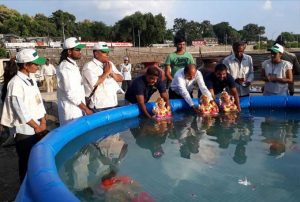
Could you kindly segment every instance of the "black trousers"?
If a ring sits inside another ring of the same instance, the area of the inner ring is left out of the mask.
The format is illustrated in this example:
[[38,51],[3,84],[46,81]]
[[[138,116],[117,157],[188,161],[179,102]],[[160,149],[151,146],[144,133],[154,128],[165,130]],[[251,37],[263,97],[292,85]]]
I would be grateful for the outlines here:
[[131,80],[123,80],[122,83],[122,89],[126,92],[131,84]]
[[39,140],[39,139],[36,135],[32,135],[16,134],[15,140],[16,144],[16,150],[18,155],[19,173],[20,184],[22,183],[25,177],[27,170],[28,162],[30,153],[32,148]]

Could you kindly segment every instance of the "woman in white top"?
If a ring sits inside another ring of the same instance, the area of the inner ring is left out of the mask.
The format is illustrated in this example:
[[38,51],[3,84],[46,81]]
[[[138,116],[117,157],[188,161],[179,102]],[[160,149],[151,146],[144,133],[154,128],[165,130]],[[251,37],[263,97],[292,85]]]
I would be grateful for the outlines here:
[[124,57],[124,63],[120,65],[121,69],[121,72],[123,76],[122,87],[122,89],[126,92],[128,88],[131,84],[132,77],[131,74],[131,70],[132,66],[129,62],[129,58],[128,57]]
[[19,70],[13,78],[8,82],[7,89],[1,120],[1,124],[11,128],[15,128],[16,132],[15,136],[16,148],[19,164],[19,175],[21,184],[27,172],[27,167],[29,156],[31,149],[40,139],[45,132],[46,134],[46,121],[45,117],[46,113],[43,103],[41,95],[33,74],[38,70],[38,65],[45,64],[46,59],[38,56],[36,50],[32,49],[24,49],[16,54],[16,60]]
[[282,46],[278,44],[276,44],[270,48],[271,54],[271,59],[266,60],[262,64],[262,71],[261,76],[265,83],[264,87],[263,94],[268,96],[273,95],[280,95],[287,96],[288,94],[288,84],[293,82],[292,65],[290,62],[281,59],[282,53],[283,55],[284,50]]

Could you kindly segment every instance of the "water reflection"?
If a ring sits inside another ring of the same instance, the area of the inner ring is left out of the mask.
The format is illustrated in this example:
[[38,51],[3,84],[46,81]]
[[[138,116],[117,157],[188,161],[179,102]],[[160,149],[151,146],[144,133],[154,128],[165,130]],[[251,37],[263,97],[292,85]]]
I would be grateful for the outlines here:
[[168,136],[173,125],[172,121],[167,119],[168,120],[157,120],[141,119],[139,126],[139,127],[130,129],[131,132],[136,141],[136,144],[140,146],[142,148],[150,150],[152,157],[156,158],[160,158],[164,155],[164,151],[162,147],[162,144],[164,144],[167,136]]
[[263,140],[268,146],[269,151],[269,155],[274,156],[277,158],[279,158],[283,157],[286,151],[289,150],[293,150],[297,149],[297,145],[295,141],[296,135],[298,131],[299,127],[299,121],[294,120],[278,119],[274,117],[268,116],[270,117],[265,117],[265,119],[261,124],[260,128],[261,126],[262,135],[265,139]]
[[124,141],[119,134],[115,134],[104,139],[104,140],[89,144],[85,146],[70,159],[64,166],[65,170],[60,170],[60,174],[63,179],[72,191],[73,189],[79,195],[83,194],[84,195],[87,193],[102,194],[104,190],[99,190],[99,186],[102,180],[102,176],[105,176],[113,172],[116,173],[120,162],[123,159],[127,152],[127,145]]
[[[186,186],[197,183],[203,179],[211,178],[213,172],[216,176],[215,180],[224,183],[223,176],[219,171],[221,164],[224,172],[228,172],[230,176],[241,175],[249,171],[254,177],[259,169],[266,173],[263,163],[267,159],[281,158],[289,151],[298,150],[296,139],[299,132],[299,121],[292,120],[283,113],[270,114],[261,112],[257,113],[252,111],[248,113],[221,113],[217,116],[199,116],[188,113],[176,113],[171,120],[163,120],[159,121],[146,119],[139,119],[138,126],[133,127],[123,136],[117,134],[87,145],[78,152],[64,166],[60,173],[63,180],[80,198],[89,201],[133,201],[137,198],[143,197],[147,200],[152,200],[151,195],[143,191],[146,190],[154,196],[157,191],[155,185],[159,182],[169,189],[171,185],[175,187]],[[146,170],[135,170],[136,166],[132,162],[142,163]],[[157,170],[152,182],[148,177],[153,170]],[[137,145],[128,145],[137,150],[127,152],[127,143]],[[119,169],[122,162],[123,173],[129,176],[120,175]],[[252,171],[253,166],[246,164],[254,161],[256,168]],[[234,179],[230,186],[236,186],[238,180]],[[266,153],[260,152],[265,149]],[[231,169],[236,172],[232,174]],[[171,184],[168,180],[172,180]]]

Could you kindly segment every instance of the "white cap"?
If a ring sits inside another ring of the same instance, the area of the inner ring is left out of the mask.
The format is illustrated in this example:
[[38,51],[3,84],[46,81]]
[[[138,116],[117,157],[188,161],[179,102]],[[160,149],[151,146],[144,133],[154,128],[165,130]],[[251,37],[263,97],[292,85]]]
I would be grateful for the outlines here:
[[98,43],[94,44],[93,50],[100,50],[101,52],[105,52],[106,53],[110,52],[110,47],[109,49],[107,43],[103,42],[96,42]]
[[267,50],[277,53],[283,53],[284,51],[283,45],[282,47],[281,45],[277,43],[270,48]]
[[126,56],[125,55],[124,60],[128,61],[130,59]]
[[33,49],[24,49],[17,53],[16,58],[16,62],[19,63],[26,63],[30,62],[39,65],[45,64],[47,58],[39,57],[37,51]]
[[63,45],[63,49],[79,48],[80,49],[85,48],[85,45],[80,43],[80,42],[77,38],[73,37],[69,37],[71,38],[67,38],[64,42]]

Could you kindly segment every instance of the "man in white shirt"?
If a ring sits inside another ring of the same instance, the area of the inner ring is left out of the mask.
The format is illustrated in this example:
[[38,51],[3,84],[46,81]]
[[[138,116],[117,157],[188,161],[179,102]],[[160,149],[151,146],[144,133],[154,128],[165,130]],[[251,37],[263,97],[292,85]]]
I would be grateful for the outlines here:
[[121,72],[122,72],[124,80],[123,79],[122,85],[122,89],[126,92],[131,83],[132,78],[131,75],[131,70],[132,66],[129,62],[129,58],[128,57],[124,57],[124,63],[120,65]]
[[85,90],[85,96],[89,97],[95,88],[97,88],[91,98],[91,102],[89,106],[91,108],[95,111],[100,111],[115,107],[118,105],[117,93],[120,89],[118,82],[122,82],[123,78],[122,73],[118,71],[116,67],[109,59],[109,54],[110,50],[105,42],[99,42],[94,45],[93,50],[94,58],[89,62],[85,64],[82,70],[83,82]]
[[34,73],[38,70],[38,65],[45,64],[46,59],[38,56],[36,50],[32,49],[24,49],[16,54],[16,62],[19,68],[19,70],[13,78],[9,82],[7,86],[7,93],[6,95],[1,118],[1,124],[5,126],[15,128],[16,134],[15,133],[16,150],[18,155],[19,167],[19,175],[21,184],[27,172],[27,167],[29,156],[31,149],[42,137],[42,133],[46,133],[46,121],[45,117],[46,113],[40,92],[34,77]]
[[84,87],[82,83],[82,78],[79,69],[79,67],[75,61],[81,59],[81,49],[85,47],[85,45],[81,44],[74,36],[65,40],[63,45],[63,49],[60,60],[59,65],[57,69],[57,87],[58,109],[59,120],[61,126],[66,124],[71,121],[84,115],[88,115],[93,113],[85,104],[85,96]]
[[250,90],[250,85],[254,78],[254,73],[253,66],[252,57],[244,53],[245,47],[246,49],[246,44],[243,42],[235,42],[232,46],[233,50],[233,54],[232,54],[228,56],[223,60],[223,64],[225,64],[229,72],[235,80],[236,86],[237,89],[240,97],[247,96],[249,96]]
[[210,92],[205,85],[203,77],[200,71],[197,70],[195,64],[190,64],[183,68],[179,69],[175,74],[175,75],[170,86],[169,93],[169,98],[172,99],[181,99],[183,98],[189,105],[191,107],[196,111],[194,112],[199,112],[198,108],[194,103],[192,99],[192,96],[194,85],[196,82],[202,94],[206,95],[210,100],[210,101],[214,102],[212,96]]
[[48,57],[46,60],[46,64],[42,66],[41,74],[44,76],[46,84],[46,92],[53,92],[53,84],[54,86],[53,76],[56,75],[56,70],[52,64],[50,64]]

